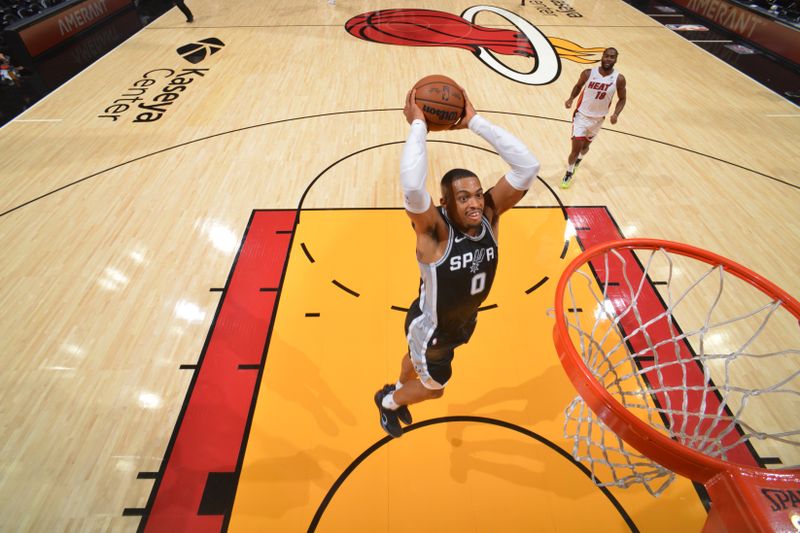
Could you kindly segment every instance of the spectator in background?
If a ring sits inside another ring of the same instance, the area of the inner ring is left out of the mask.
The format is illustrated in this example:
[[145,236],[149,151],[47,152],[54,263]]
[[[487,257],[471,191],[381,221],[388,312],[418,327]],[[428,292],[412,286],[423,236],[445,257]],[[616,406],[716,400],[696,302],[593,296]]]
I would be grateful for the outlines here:
[[0,52],[0,84],[11,86],[11,85],[18,86],[19,84],[19,74],[18,69],[11,64],[9,56],[8,56]]
[[194,19],[193,20],[193,15],[191,11],[185,4],[184,0],[174,0],[175,5],[177,6],[186,17],[187,23],[192,23]]
[[188,23],[190,23],[194,20],[192,12],[186,5],[184,0],[134,0],[134,5],[136,8],[143,25],[146,25],[176,5],[185,16]]

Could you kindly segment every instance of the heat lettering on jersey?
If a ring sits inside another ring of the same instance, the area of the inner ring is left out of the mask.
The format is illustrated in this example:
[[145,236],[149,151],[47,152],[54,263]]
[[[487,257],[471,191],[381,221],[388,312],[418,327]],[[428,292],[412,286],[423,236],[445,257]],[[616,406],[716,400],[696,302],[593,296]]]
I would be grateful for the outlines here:
[[588,83],[588,89],[592,89],[604,92],[608,90],[608,88],[613,84],[609,83],[601,83],[596,81],[592,81]]
[[495,259],[495,249],[492,247],[480,249],[474,254],[471,252],[466,252],[463,254],[451,257],[450,262],[450,271],[456,271],[465,268],[470,268],[473,273],[477,271],[478,265],[485,259],[487,262]]

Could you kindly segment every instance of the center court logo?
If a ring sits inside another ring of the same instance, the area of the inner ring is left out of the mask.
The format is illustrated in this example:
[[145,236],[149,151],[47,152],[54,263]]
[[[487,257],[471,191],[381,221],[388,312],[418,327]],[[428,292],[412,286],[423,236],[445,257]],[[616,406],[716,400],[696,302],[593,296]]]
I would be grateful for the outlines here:
[[[163,67],[148,70],[135,81],[116,99],[99,114],[98,118],[115,122],[121,119],[130,117],[132,123],[147,123],[159,121],[180,97],[198,80],[202,79],[210,72],[210,68]],[[221,40],[212,37],[179,47],[177,51],[178,55],[194,65],[204,61],[221,50],[225,45]],[[154,96],[149,97],[152,92],[158,92]],[[156,91],[150,91],[154,86]]]
[[[561,67],[560,58],[584,64],[598,62],[604,48],[586,48],[565,39],[545,36],[536,26],[517,14],[499,7],[484,5],[478,5],[467,9],[459,16],[447,12],[425,9],[392,9],[369,12],[351,18],[345,25],[346,30],[355,37],[372,42],[404,46],[453,47],[468,50],[493,71],[514,81],[528,85],[546,85],[559,78]],[[504,19],[513,26],[514,30],[509,30],[480,26],[474,22],[480,13],[491,13]],[[533,58],[533,68],[528,71],[514,69],[499,59],[501,55]]]

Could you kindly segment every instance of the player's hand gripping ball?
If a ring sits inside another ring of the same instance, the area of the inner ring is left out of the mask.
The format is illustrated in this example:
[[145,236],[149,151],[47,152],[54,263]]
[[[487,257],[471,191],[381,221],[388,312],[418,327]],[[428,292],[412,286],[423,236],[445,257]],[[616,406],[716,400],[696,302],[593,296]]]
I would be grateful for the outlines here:
[[449,129],[464,116],[465,98],[461,88],[454,80],[442,75],[431,75],[423,78],[414,85],[416,104],[422,109],[429,131],[440,131]]

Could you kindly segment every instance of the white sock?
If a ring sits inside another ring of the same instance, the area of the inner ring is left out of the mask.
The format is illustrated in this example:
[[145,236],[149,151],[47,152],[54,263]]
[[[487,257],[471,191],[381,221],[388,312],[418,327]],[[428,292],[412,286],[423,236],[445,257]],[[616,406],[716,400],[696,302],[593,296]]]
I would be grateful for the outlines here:
[[582,161],[583,157],[584,156],[580,156],[576,159],[575,166],[576,166]]
[[573,164],[569,165],[567,171],[570,173],[574,172],[575,164],[574,162]]
[[382,405],[383,407],[391,410],[395,410],[399,408],[399,405],[395,402],[393,397],[393,393],[386,395],[382,400]]
[[395,386],[395,391],[400,390],[403,386],[403,384],[398,380]]

